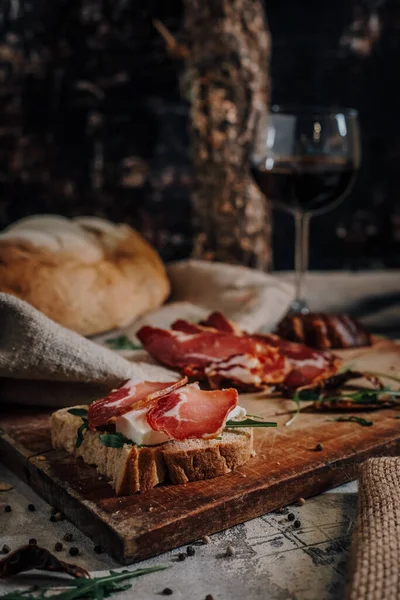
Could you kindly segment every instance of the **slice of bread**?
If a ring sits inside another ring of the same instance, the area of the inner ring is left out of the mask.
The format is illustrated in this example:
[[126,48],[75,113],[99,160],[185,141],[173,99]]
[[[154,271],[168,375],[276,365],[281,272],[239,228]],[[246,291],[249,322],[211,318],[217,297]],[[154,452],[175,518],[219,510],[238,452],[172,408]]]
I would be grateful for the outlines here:
[[[155,446],[142,447],[126,444],[121,448],[105,447],[99,440],[99,432],[85,431],[83,441],[80,447],[76,449],[77,430],[82,422],[81,418],[68,413],[69,407],[56,411],[51,418],[51,432],[53,449],[61,448],[83,459],[88,464],[95,465],[98,471],[107,477],[118,495],[130,495],[140,491],[145,491],[163,482],[178,484],[215,477],[226,474],[247,462],[253,453],[253,433],[251,428],[238,428],[225,430],[219,439],[208,440],[194,439],[183,441],[171,441]],[[87,408],[85,405],[73,408]]]

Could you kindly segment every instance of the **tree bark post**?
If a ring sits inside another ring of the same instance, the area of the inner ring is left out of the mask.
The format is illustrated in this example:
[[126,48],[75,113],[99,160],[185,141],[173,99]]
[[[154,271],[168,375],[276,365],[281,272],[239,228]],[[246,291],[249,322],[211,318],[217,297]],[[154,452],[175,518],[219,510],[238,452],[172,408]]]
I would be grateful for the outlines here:
[[185,87],[191,104],[192,154],[195,184],[192,197],[195,230],[194,257],[240,264],[267,270],[271,265],[271,213],[269,205],[251,177],[249,160],[257,126],[267,119],[269,94],[269,76],[270,38],[261,0],[185,0],[185,34],[190,43],[190,52],[186,58]]

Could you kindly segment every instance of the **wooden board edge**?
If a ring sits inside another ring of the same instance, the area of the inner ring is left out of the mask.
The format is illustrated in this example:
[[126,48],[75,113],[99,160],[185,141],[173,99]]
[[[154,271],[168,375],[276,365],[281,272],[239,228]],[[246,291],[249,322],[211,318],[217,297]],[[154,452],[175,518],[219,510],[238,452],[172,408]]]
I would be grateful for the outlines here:
[[[137,537],[133,547],[127,540],[125,545],[124,564],[128,564],[146,559],[196,541],[203,536],[219,532],[270,512],[296,503],[299,497],[309,498],[356,479],[360,464],[371,457],[400,455],[400,438],[395,438],[389,443],[385,442],[376,446],[370,447],[359,454],[355,454],[345,459],[339,459],[333,463],[327,463],[317,468],[292,477],[284,483],[286,489],[282,490],[282,482],[276,482],[266,490],[267,482],[257,488],[241,495],[240,502],[226,502],[218,504],[211,508],[207,506],[194,511],[188,519],[187,515],[182,516],[182,527],[177,526],[177,520]],[[164,540],[162,550],[157,549],[157,543],[160,538]],[[193,533],[189,539],[183,532],[189,528]],[[243,505],[247,507],[243,512]],[[330,476],[326,477],[327,470]]]
[[[52,506],[58,507],[62,505],[62,511],[69,521],[75,525],[84,533],[90,537],[95,543],[99,544],[117,560],[124,565],[125,542],[117,530],[111,527],[107,522],[105,513],[103,519],[91,508],[89,503],[82,502],[79,498],[55,478],[51,478],[46,472],[46,465],[35,460],[37,453],[30,457],[26,455],[26,451],[23,446],[19,445],[8,435],[0,432],[0,456],[1,462],[27,484],[47,502]],[[22,455],[21,450],[25,451]]]

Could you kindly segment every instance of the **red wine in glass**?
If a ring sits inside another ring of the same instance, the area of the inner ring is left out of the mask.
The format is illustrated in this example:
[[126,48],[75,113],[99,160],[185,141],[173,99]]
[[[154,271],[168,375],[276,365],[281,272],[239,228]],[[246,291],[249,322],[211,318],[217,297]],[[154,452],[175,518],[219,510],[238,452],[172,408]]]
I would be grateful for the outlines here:
[[327,209],[338,202],[350,189],[357,175],[357,169],[351,161],[344,159],[336,159],[329,157],[311,157],[305,156],[277,160],[272,169],[268,169],[264,166],[253,167],[252,171],[255,180],[262,192],[278,207],[290,212],[302,211],[308,213],[318,212]]
[[296,283],[295,299],[291,307],[292,312],[308,312],[308,308],[302,296],[302,288],[303,276],[308,266],[308,237],[309,221],[311,216],[331,209],[342,201],[349,192],[355,180],[360,162],[360,150],[357,112],[351,109],[323,109],[292,107],[273,107],[267,126],[257,131],[255,148],[252,159],[252,173],[257,184],[266,197],[278,207],[294,215],[296,227],[296,244],[295,261]]

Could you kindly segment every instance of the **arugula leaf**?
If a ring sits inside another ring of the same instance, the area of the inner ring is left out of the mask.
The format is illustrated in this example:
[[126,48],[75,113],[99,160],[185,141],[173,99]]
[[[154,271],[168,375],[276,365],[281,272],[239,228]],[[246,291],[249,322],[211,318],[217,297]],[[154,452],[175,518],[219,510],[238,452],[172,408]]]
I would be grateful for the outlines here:
[[368,420],[364,418],[353,415],[349,415],[351,416],[342,416],[337,418],[331,419],[330,420],[330,421],[343,422],[353,422],[357,423],[362,426],[372,426],[374,422]]
[[314,401],[319,400],[321,396],[320,393],[312,389],[304,389],[296,391],[295,395],[299,401]]
[[99,439],[102,444],[107,447],[118,448],[123,448],[124,444],[135,445],[133,441],[127,438],[121,433],[104,433],[99,436]]
[[72,408],[67,411],[70,414],[75,415],[73,416],[85,417],[87,416],[88,410],[83,408]]
[[104,341],[111,349],[116,350],[136,350],[141,349],[144,347],[140,344],[131,341],[127,335],[121,335],[114,338],[110,338]]
[[88,420],[85,418],[82,419],[82,424],[78,427],[77,432],[76,448],[78,448],[82,445],[84,438],[84,434],[83,436],[84,431],[88,430],[89,428]]
[[72,581],[62,581],[61,586],[67,588],[65,591],[53,594],[48,594],[53,589],[60,589],[60,583],[53,588],[49,586],[34,587],[27,590],[13,591],[7,594],[0,596],[1,600],[76,600],[80,599],[101,600],[110,596],[115,592],[124,591],[133,587],[127,581],[145,574],[166,569],[170,567],[163,565],[139,569],[131,572],[125,570],[118,573],[111,570],[109,575],[100,577],[96,577],[89,579],[83,578],[79,578]]
[[231,420],[226,422],[226,428],[245,427],[277,427],[278,424],[276,422],[258,421],[248,418],[243,420],[239,421],[235,421]]

